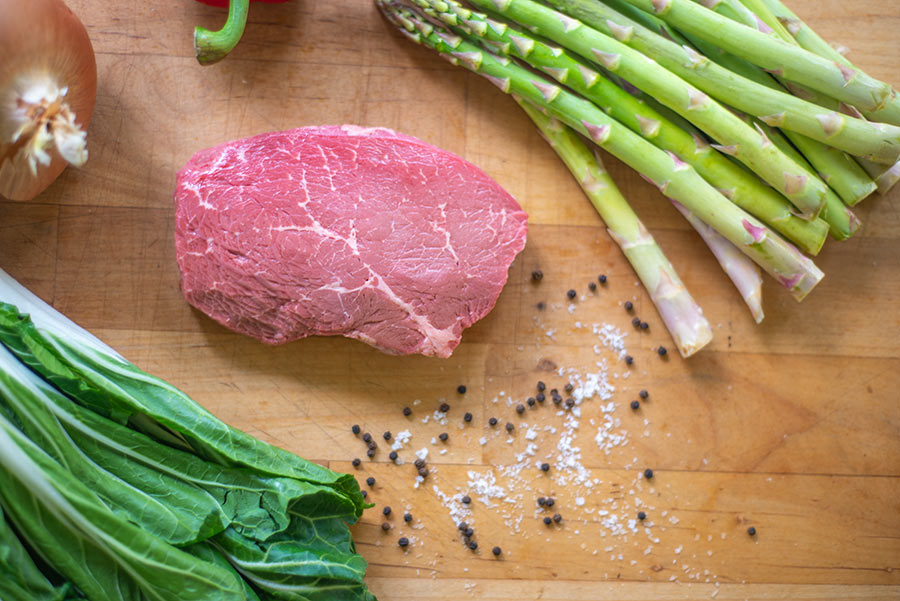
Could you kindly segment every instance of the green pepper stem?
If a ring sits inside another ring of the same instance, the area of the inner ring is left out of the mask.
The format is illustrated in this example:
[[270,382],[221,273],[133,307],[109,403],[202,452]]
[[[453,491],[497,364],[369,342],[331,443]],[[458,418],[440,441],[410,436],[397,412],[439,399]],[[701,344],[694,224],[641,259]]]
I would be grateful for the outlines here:
[[246,24],[250,0],[229,0],[229,13],[225,24],[219,31],[211,31],[199,26],[195,28],[194,39],[195,56],[200,64],[209,65],[217,62],[224,58],[237,44],[241,38]]

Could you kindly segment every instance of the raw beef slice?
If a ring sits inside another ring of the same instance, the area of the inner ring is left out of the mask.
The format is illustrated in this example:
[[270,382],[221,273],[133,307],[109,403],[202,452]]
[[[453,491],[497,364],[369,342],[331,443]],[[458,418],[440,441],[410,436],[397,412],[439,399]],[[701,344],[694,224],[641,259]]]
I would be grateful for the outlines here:
[[341,335],[358,339],[389,353],[449,356],[460,341],[462,331],[491,311],[507,278],[508,268],[525,243],[527,217],[515,200],[482,171],[462,159],[416,139],[384,128],[366,129],[353,126],[325,126],[263,134],[198,152],[178,174],[176,194],[176,255],[181,274],[181,288],[188,302],[225,326],[274,345],[313,335]]

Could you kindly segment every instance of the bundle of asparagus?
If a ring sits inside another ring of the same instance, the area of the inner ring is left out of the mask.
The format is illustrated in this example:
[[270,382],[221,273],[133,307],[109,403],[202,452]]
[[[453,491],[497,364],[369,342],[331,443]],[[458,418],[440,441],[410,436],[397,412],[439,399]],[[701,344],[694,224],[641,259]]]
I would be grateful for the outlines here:
[[900,177],[900,97],[890,86],[866,75],[827,44],[777,0],[510,0],[379,0],[375,0],[387,19],[409,38],[437,51],[447,60],[484,76],[503,91],[513,95],[577,179],[650,294],[683,357],[697,351],[711,339],[708,323],[661,250],[624,200],[583,137],[623,161],[659,188],[698,231],[745,299],[757,323],[762,319],[760,267],[801,301],[824,275],[801,251],[816,256],[829,233],[838,241],[852,236],[860,222],[849,208],[877,189],[885,194]]

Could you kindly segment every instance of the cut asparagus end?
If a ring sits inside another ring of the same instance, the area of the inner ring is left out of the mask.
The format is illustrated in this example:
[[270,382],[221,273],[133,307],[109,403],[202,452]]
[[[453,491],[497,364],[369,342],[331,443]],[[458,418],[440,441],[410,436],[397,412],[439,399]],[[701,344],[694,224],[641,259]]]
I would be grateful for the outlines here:
[[202,27],[196,27],[194,33],[194,43],[195,55],[200,65],[211,65],[223,59],[237,44],[240,40],[244,31],[248,14],[249,0],[230,0],[228,16],[225,25],[219,31],[211,31]]

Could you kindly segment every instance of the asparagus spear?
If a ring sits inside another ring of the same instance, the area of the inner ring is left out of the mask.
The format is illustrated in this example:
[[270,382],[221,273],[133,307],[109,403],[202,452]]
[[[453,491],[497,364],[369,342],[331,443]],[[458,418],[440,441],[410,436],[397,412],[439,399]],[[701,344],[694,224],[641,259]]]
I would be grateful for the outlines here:
[[780,238],[760,222],[731,203],[697,174],[694,169],[674,156],[661,150],[609,117],[590,102],[562,89],[549,80],[531,72],[508,59],[487,52],[442,28],[436,28],[424,17],[391,0],[375,0],[383,13],[406,37],[435,49],[451,62],[465,67],[487,78],[504,92],[517,95],[542,108],[626,163],[651,181],[666,195],[680,202],[751,258],[800,300],[820,281],[824,274],[794,247]]
[[[784,30],[803,48],[820,56],[853,67],[848,59],[815,33],[812,29],[778,0],[754,0],[754,7],[760,5],[768,8],[768,12],[763,11],[761,6],[757,8],[759,15],[766,23],[771,23],[772,19],[784,26]],[[900,161],[888,168],[861,158],[859,163],[874,180],[881,194],[886,194],[900,179]],[[895,92],[892,99],[878,117],[886,123],[900,126],[900,99]]]
[[467,9],[453,0],[409,0],[455,31],[477,41],[488,50],[516,56],[547,73],[593,102],[612,117],[664,150],[671,151],[682,160],[692,165],[704,179],[720,190],[728,191],[727,197],[740,207],[764,221],[810,254],[818,254],[829,226],[822,219],[804,220],[792,214],[790,204],[777,192],[764,184],[751,173],[710,147],[698,132],[685,130],[593,69],[569,55],[564,49],[550,46],[529,33],[490,19],[484,15]]
[[[900,156],[900,127],[884,124],[875,124],[833,111],[780,91],[770,89],[711,62],[688,47],[682,47],[638,24],[627,25],[627,18],[602,3],[591,0],[544,0],[548,4],[561,9],[573,17],[591,21],[594,26],[611,35],[619,35],[627,45],[654,59],[662,66],[676,73],[705,92],[744,112],[755,116],[772,125],[798,132],[854,155],[868,157],[880,163],[893,164]],[[511,5],[524,0],[509,0]],[[482,4],[486,0],[476,0],[475,4]],[[633,5],[636,0],[625,0]],[[732,23],[736,27],[748,28]]]
[[[661,249],[628,204],[603,166],[600,157],[589,149],[576,132],[555,118],[549,116],[528,102],[517,97],[516,100],[537,126],[543,136],[567,166],[607,226],[609,234],[619,246],[645,287],[683,357],[689,357],[713,339],[711,329],[700,308],[691,296]],[[741,258],[748,260],[738,252]]]
[[756,322],[760,324],[764,317],[762,305],[762,280],[759,268],[727,240],[700,220],[681,204],[676,201],[671,201],[695,229],[713,253],[723,269],[732,281],[744,300]]
[[663,19],[678,29],[689,32],[710,42],[767,70],[778,73],[787,79],[801,84],[866,111],[873,118],[877,118],[897,95],[888,84],[881,82],[847,64],[838,64],[803,49],[772,38],[756,30],[744,27],[704,7],[687,0],[626,0],[632,4]]

